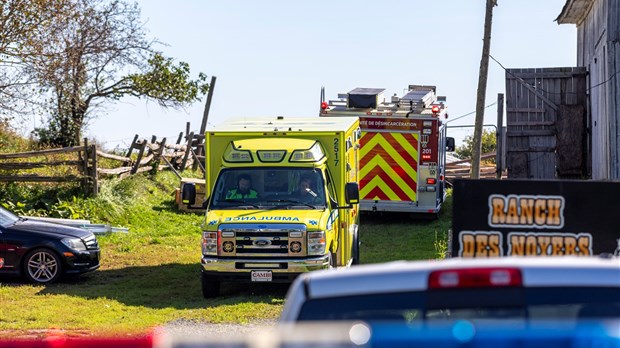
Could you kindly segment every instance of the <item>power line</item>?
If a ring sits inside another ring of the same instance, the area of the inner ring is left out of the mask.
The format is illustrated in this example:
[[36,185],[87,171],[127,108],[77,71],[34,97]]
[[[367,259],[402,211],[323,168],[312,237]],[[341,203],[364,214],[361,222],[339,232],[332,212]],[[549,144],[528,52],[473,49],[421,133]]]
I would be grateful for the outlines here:
[[[456,118],[452,119],[448,121],[446,121],[446,124],[450,122],[455,121],[462,118],[470,115],[475,114],[476,111],[473,111],[466,114],[460,116]],[[486,106],[485,105],[485,109],[495,105],[498,103],[496,102],[493,103]]]

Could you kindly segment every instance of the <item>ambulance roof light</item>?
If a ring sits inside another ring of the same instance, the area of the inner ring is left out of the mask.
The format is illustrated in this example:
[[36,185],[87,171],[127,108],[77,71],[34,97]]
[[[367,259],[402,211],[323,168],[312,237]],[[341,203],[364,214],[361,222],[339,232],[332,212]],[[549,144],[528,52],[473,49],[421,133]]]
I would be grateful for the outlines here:
[[286,153],[286,150],[257,150],[257,154],[258,158],[261,162],[280,162],[283,160]]
[[291,162],[317,162],[326,156],[325,155],[318,142],[315,142],[311,148],[307,149],[302,149],[293,151],[289,160]]
[[253,159],[250,150],[241,150],[240,147],[236,147],[233,141],[228,147],[225,152],[223,156],[224,161],[228,162],[243,163],[249,163],[253,162]]

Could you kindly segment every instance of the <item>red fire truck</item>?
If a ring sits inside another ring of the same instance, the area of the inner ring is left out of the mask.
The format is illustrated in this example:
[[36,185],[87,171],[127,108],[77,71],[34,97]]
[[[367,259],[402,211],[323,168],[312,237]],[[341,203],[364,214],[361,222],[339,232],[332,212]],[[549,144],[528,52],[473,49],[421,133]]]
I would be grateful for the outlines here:
[[436,86],[410,85],[404,95],[400,97],[395,94],[387,98],[382,94],[386,89],[374,88],[356,88],[345,94],[338,94],[338,99],[326,101],[324,89],[321,90],[321,100],[320,117],[359,116],[362,135],[360,142],[360,210],[370,212],[399,212],[432,214],[437,215],[446,196],[444,176],[445,172],[446,151],[454,151],[454,138],[447,137],[444,122],[448,115],[444,97],[436,96]]

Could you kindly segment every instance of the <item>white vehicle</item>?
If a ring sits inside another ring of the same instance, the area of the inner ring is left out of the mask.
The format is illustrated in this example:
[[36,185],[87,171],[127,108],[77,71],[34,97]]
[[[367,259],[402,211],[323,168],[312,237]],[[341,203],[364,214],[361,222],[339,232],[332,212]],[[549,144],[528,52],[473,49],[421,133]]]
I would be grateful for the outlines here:
[[448,259],[440,261],[402,261],[383,264],[362,265],[351,269],[313,272],[299,276],[289,289],[280,321],[284,323],[307,321],[397,320],[412,323],[419,323],[440,320],[510,319],[521,320],[555,319],[572,320],[590,318],[620,318],[620,258],[570,257],[526,258],[506,257],[485,259]]

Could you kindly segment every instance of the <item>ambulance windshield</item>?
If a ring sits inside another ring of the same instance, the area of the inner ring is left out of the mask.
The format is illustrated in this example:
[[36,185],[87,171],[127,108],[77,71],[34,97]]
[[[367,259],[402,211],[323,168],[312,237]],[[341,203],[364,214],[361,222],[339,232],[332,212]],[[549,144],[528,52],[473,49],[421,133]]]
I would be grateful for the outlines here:
[[316,209],[326,206],[325,184],[322,171],[311,168],[259,168],[249,167],[222,170],[216,183],[211,208],[226,209],[242,208],[247,209],[270,209],[280,207],[291,209]]

